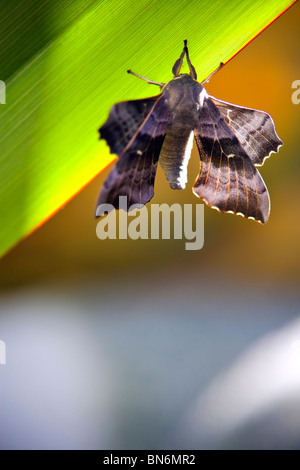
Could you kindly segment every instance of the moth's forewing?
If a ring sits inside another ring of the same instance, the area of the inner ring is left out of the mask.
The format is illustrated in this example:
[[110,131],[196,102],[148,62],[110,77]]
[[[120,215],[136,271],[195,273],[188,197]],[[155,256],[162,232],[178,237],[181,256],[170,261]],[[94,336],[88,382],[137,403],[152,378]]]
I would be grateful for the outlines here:
[[226,122],[212,101],[208,97],[204,102],[199,114],[199,118],[195,132],[195,138],[200,155],[201,162],[200,171],[193,188],[194,193],[209,205],[223,212],[231,212],[253,218],[263,223],[267,221],[270,210],[270,203],[267,189],[260,175],[238,139]]
[[101,138],[105,139],[110,147],[111,153],[116,153],[119,157],[117,164],[106,180],[101,190],[97,205],[108,203],[119,209],[119,196],[127,196],[127,208],[134,204],[145,204],[153,197],[154,189],[154,182],[159,155],[170,120],[169,109],[165,102],[165,95],[159,95],[155,97],[146,99],[119,103],[113,106],[106,122],[99,130]]
[[164,136],[160,136],[153,138],[149,138],[147,144],[145,138],[142,143],[146,143],[146,148],[142,151],[134,151],[128,150],[117,163],[104,183],[97,202],[97,207],[101,204],[108,203],[112,205],[115,209],[119,209],[119,196],[127,196],[127,211],[132,204],[145,204],[153,197],[154,191],[154,183],[157,167],[158,159]]

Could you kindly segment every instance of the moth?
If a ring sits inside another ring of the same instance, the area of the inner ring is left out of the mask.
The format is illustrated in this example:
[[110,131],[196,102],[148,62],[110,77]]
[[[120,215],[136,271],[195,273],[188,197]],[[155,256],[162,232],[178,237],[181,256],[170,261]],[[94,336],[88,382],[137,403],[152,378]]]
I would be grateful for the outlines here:
[[[239,214],[247,218],[264,223],[268,220],[270,209],[270,200],[267,188],[256,166],[262,165],[272,152],[276,152],[283,143],[278,136],[271,116],[265,112],[232,104],[215,98],[207,93],[203,85],[214,74],[212,74],[199,84],[195,69],[190,60],[186,39],[182,53],[172,68],[174,78],[166,84],[152,81],[129,70],[127,72],[149,83],[160,87],[160,94],[153,97],[117,103],[111,108],[107,121],[99,129],[100,139],[104,139],[110,148],[110,152],[118,155],[119,159],[103,185],[97,205],[108,203],[119,210],[119,196],[127,196],[127,210],[134,204],[146,204],[153,196],[156,171],[159,162],[172,189],[184,189],[187,181],[187,166],[190,156],[194,137],[199,152],[200,160],[200,170],[193,186],[193,192],[209,206],[221,212]],[[190,74],[180,72],[185,55]],[[222,67],[221,63],[214,73]]]

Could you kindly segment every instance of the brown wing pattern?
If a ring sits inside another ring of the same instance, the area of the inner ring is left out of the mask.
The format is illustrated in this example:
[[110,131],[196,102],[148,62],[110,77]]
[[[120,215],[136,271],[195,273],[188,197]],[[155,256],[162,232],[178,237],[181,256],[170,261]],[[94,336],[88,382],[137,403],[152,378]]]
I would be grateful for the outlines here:
[[267,189],[258,171],[234,134],[212,101],[208,98],[204,103],[199,113],[198,125],[195,131],[195,137],[201,160],[200,172],[193,186],[194,193],[212,207],[216,208],[222,212],[232,212],[265,223],[268,218],[270,210],[270,202]]
[[106,180],[101,190],[98,201],[97,206],[104,203],[109,203],[117,209],[119,208],[119,196],[127,196],[127,211],[132,204],[145,204],[153,197],[154,189],[154,183],[159,155],[170,121],[170,113],[163,94],[153,98],[119,103],[112,108],[107,122],[99,129],[100,137],[106,140],[111,149],[111,153],[116,153],[119,157],[117,164]]
[[210,96],[209,97],[216,106],[227,124],[238,139],[254,165],[262,165],[267,157],[273,152],[277,152],[279,148],[283,143],[276,133],[274,123],[271,117],[268,113],[262,111],[244,107],[237,106]]

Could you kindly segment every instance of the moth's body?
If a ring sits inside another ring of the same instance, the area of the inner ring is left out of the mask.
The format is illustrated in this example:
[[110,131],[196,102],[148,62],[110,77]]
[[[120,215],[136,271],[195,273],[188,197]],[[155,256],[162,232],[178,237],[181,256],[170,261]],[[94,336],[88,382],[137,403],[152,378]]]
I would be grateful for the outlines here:
[[165,85],[161,90],[162,94],[168,94],[167,102],[172,112],[173,118],[182,121],[182,125],[186,122],[186,127],[195,127],[198,112],[200,107],[200,102],[199,97],[202,97],[207,94],[205,90],[200,83],[195,80],[188,74],[180,74],[179,76],[173,79]]
[[[109,145],[112,153],[116,153],[119,157],[118,163],[105,182],[97,204],[108,203],[119,209],[119,196],[127,196],[127,210],[134,203],[144,204],[152,198],[157,164],[159,160],[171,189],[184,189],[187,179],[187,166],[191,151],[194,134],[200,157],[200,171],[193,187],[194,194],[202,199],[210,206],[222,212],[230,212],[254,219],[263,223],[267,221],[270,210],[270,203],[267,189],[255,165],[261,165],[271,152],[276,152],[282,143],[276,133],[272,119],[267,113],[226,103],[208,95],[204,87],[196,79],[196,72],[189,59],[188,51],[185,40],[185,46],[180,57],[173,66],[174,78],[166,84],[151,81],[139,76],[150,83],[161,86],[161,93],[153,98],[119,103],[112,107],[108,120],[100,129],[100,138],[104,138]],[[185,54],[190,70],[190,74],[179,74]]]
[[201,100],[198,99],[207,93],[204,88],[188,74],[182,74],[172,80],[162,88],[162,93],[167,95],[166,101],[172,114],[172,123],[167,132],[164,141],[160,154],[159,161],[166,174],[166,177],[172,189],[184,189],[187,181],[187,165],[190,157],[191,149],[193,142],[193,130],[196,124],[199,111],[201,107]]

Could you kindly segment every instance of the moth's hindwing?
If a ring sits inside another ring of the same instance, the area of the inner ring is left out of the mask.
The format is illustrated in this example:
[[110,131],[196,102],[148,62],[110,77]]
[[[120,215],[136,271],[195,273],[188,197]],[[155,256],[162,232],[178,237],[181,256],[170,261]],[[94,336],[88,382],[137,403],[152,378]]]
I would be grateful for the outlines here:
[[198,122],[195,132],[195,137],[201,160],[200,172],[193,186],[194,193],[212,207],[216,208],[222,212],[232,212],[265,223],[268,218],[270,210],[270,202],[268,192],[263,180],[248,154],[219,111],[211,99],[206,98],[200,111]]
[[255,165],[262,165],[267,157],[273,152],[277,152],[283,143],[276,133],[273,120],[268,113],[258,110],[239,106],[219,100],[211,96],[209,97],[219,110],[225,121],[240,142],[247,154]]
[[134,204],[145,204],[153,197],[154,189],[154,182],[159,155],[170,120],[170,113],[163,94],[156,97],[133,101],[122,102],[113,106],[106,122],[99,130],[101,138],[105,139],[110,147],[111,153],[116,153],[119,157],[117,164],[106,180],[99,195],[97,206],[104,203],[112,204],[117,210],[119,206],[119,196],[127,196],[127,209]]

